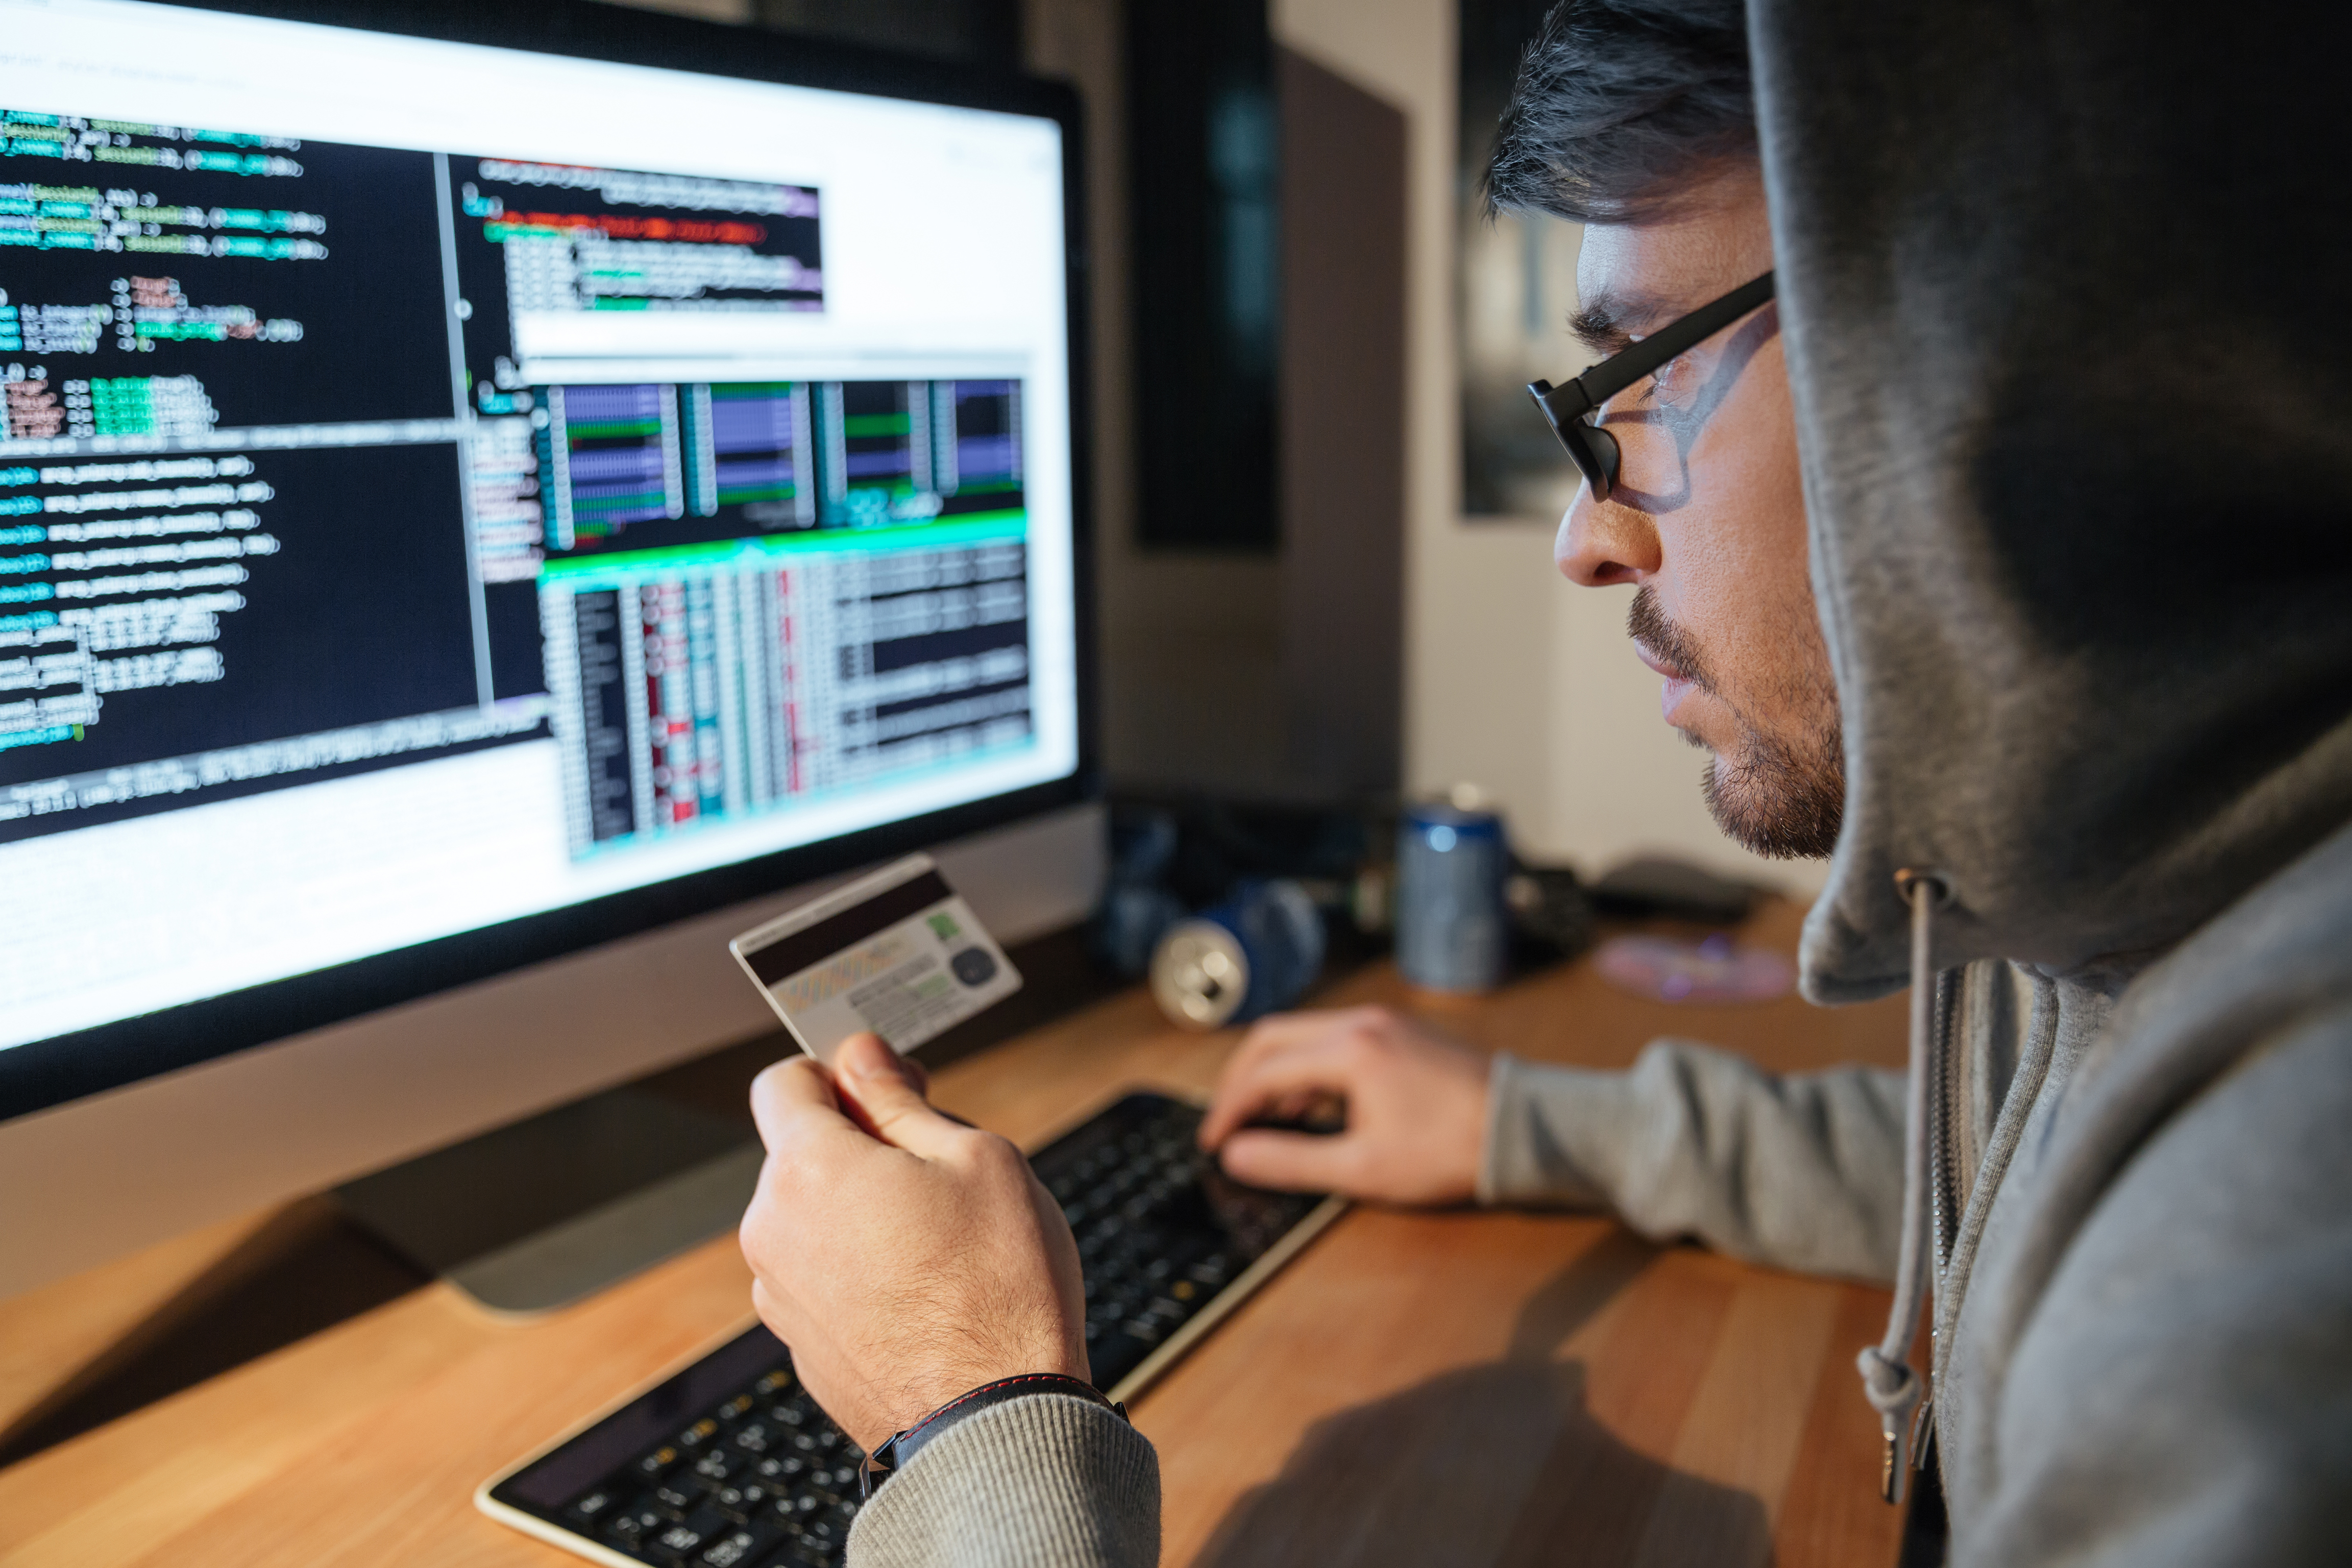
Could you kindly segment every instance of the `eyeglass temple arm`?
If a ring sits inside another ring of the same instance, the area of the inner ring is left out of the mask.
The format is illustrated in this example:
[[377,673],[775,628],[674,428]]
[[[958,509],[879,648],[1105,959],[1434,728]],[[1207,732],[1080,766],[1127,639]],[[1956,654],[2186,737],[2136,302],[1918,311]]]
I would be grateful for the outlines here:
[[1774,273],[1768,272],[1714,300],[1560,386],[1543,382],[1530,383],[1528,390],[1555,426],[1578,418],[1774,296]]

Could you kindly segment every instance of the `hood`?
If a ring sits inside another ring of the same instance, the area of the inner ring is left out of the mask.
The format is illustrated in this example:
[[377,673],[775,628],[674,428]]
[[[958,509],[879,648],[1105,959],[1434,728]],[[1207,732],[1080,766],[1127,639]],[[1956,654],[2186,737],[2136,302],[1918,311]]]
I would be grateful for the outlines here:
[[2341,281],[2352,244],[2341,75],[2352,28],[2336,9],[2125,4],[1888,5],[1882,0],[1750,0],[1759,123],[1811,523],[1811,569],[1844,713],[1849,801],[1841,841],[1802,945],[1804,988],[1816,1000],[1858,999],[1902,987],[1910,973],[1898,868],[1942,872],[1955,901],[1935,919],[1934,966],[2005,956],[2059,972],[2161,952],[2352,816],[2352,306]]

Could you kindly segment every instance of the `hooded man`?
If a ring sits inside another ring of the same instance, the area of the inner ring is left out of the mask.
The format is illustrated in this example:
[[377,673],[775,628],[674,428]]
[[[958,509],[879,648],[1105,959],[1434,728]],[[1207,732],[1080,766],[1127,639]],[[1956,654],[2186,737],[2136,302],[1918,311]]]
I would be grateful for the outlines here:
[[[1708,798],[1727,831],[1767,853],[1834,856],[1801,953],[1807,994],[1829,1002],[1913,987],[1912,1071],[1771,1076],[1702,1046],[1660,1041],[1625,1075],[1485,1062],[1382,1014],[1307,1016],[1262,1025],[1235,1058],[1202,1132],[1238,1177],[1397,1200],[1601,1204],[1651,1236],[1690,1234],[1750,1259],[1895,1282],[1895,1314],[1862,1370],[1888,1436],[1888,1489],[1919,1459],[1941,1472],[1957,1563],[2340,1562],[2339,1500],[2352,1493],[2352,336],[2334,304],[2352,212],[2329,194],[2346,20],[2172,7],[1904,6],[1807,0],[1567,0],[1530,51],[1496,151],[1495,196],[1586,223],[1578,331],[1610,359],[1545,402],[1590,484],[1562,526],[1560,567],[1580,584],[1638,584],[1631,629],[1675,726],[1709,753]],[[865,1040],[824,1069],[782,1063],[754,1089],[772,1161],[743,1231],[760,1306],[830,1412],[867,1447],[994,1379],[1087,1372],[1075,1247],[1011,1146],[938,1118],[885,1048]],[[1139,1563],[1157,1559],[1157,1469],[1149,1446],[1108,1410],[1046,1393],[945,1418],[858,1518],[854,1563]],[[1241,1129],[1254,1114],[1316,1090],[1347,1098],[1347,1131],[1322,1142]],[[1933,1299],[1934,1364],[1905,1363],[1926,1300]]]

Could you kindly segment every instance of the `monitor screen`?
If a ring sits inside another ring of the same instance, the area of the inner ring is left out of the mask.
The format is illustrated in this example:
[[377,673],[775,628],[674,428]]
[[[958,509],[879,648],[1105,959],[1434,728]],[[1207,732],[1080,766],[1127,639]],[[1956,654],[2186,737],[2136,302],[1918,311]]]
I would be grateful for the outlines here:
[[12,1050],[585,905],[625,911],[628,894],[1076,777],[1080,758],[1064,126],[1054,117],[119,0],[0,0],[0,873],[12,935],[0,955],[0,1067]]

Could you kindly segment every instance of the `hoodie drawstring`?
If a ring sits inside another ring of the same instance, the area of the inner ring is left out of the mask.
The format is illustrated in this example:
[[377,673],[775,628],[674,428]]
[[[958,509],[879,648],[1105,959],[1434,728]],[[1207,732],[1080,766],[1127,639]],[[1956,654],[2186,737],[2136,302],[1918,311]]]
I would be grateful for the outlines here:
[[1862,1352],[1857,1359],[1868,1400],[1880,1414],[1885,1440],[1881,1495],[1889,1504],[1899,1504],[1906,1494],[1908,1475],[1914,1465],[1915,1420],[1927,1393],[1920,1374],[1908,1363],[1910,1349],[1926,1301],[1929,1279],[1930,1137],[1938,1115],[1942,1079],[1934,1016],[1933,914],[1952,900],[1948,882],[1935,872],[1901,870],[1895,879],[1911,912],[1909,1061],[1905,1141],[1905,1193],[1895,1294],[1884,1341]]

